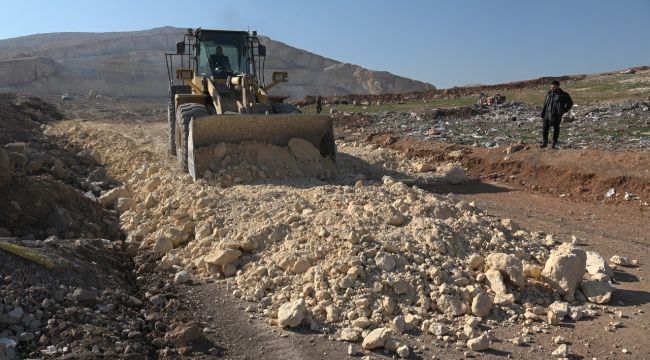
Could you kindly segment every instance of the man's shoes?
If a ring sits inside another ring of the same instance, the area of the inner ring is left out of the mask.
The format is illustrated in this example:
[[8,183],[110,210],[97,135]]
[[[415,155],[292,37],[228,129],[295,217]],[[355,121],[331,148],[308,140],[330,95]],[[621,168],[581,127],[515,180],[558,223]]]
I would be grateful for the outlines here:
[[558,143],[553,143],[551,146],[552,149],[558,149],[557,144]]
[[548,144],[544,143],[538,146],[541,148],[545,148],[548,146],[546,145]]

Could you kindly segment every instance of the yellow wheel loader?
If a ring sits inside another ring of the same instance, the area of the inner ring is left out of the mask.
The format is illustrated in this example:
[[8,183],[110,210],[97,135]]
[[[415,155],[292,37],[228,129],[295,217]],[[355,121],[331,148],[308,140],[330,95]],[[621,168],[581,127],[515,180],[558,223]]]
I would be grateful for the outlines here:
[[201,150],[221,143],[232,144],[254,142],[286,147],[292,139],[302,139],[310,142],[323,158],[329,158],[335,165],[336,159],[336,149],[331,118],[327,116],[301,114],[299,110],[291,105],[283,102],[287,97],[271,96],[268,92],[272,87],[289,80],[287,72],[273,72],[271,82],[266,84],[264,74],[266,47],[260,43],[256,32],[238,31],[206,30],[189,28],[183,40],[176,43],[176,53],[166,53],[166,59],[169,82],[168,122],[169,126],[169,152],[176,156],[181,167],[189,172],[194,179],[201,178],[208,169],[213,171],[212,152]]

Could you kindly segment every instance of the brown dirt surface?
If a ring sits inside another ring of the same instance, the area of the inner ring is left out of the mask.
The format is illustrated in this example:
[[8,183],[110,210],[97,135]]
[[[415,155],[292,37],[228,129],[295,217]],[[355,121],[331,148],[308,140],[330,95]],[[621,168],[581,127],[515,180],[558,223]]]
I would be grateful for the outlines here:
[[[428,158],[436,161],[449,160],[458,160],[466,166],[469,174],[480,179],[497,180],[525,187],[533,191],[549,193],[578,201],[604,202],[622,204],[647,208],[647,204],[650,199],[650,155],[645,151],[564,150],[540,149],[535,145],[524,144],[522,150],[506,155],[507,146],[488,149],[430,141],[423,141],[388,134],[370,135],[367,141],[403,152],[409,156]],[[624,201],[625,191],[639,196],[639,200]],[[614,188],[617,194],[610,198],[604,196],[610,188]]]

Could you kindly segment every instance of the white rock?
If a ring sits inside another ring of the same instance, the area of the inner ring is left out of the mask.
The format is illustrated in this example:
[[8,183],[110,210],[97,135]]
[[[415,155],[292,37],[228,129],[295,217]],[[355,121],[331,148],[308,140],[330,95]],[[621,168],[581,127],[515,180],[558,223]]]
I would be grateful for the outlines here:
[[452,184],[461,184],[466,182],[469,180],[465,173],[464,169],[460,164],[456,163],[448,163],[438,167],[437,172],[441,174],[448,183]]
[[365,350],[370,350],[384,347],[385,343],[389,339],[390,335],[390,330],[386,328],[377,328],[372,331],[363,339],[362,346]]
[[169,227],[164,230],[164,235],[171,240],[175,248],[181,245],[189,240],[190,236],[188,233],[181,229],[176,227]]
[[406,220],[406,218],[403,214],[399,213],[389,212],[391,213],[386,214],[386,223],[389,225],[396,226],[400,226],[404,224]]
[[190,281],[190,275],[187,271],[183,270],[176,273],[174,277],[174,283],[177,284],[184,284]]
[[204,261],[209,264],[224,266],[228,265],[240,257],[242,253],[241,251],[234,249],[218,249],[209,254],[205,256]]
[[465,313],[464,312],[463,303],[457,297],[447,294],[443,294],[437,298],[437,308],[443,313],[447,315],[454,316],[459,316]]
[[356,346],[352,344],[349,344],[348,347],[347,351],[348,355],[355,357],[356,357],[362,354],[363,353],[359,350],[358,350]]
[[352,321],[352,326],[355,327],[359,328],[364,329],[370,326],[371,322],[370,321],[367,317],[360,317]]
[[410,350],[408,346],[407,345],[403,345],[399,347],[398,347],[396,351],[397,355],[401,358],[408,358],[410,355]]
[[282,327],[295,327],[299,326],[302,322],[305,316],[306,304],[303,299],[299,299],[283,304],[278,310],[278,324]]
[[607,275],[611,278],[613,278],[614,274],[612,269],[601,255],[595,252],[591,251],[586,251],[586,269],[589,274],[595,275],[600,273]]
[[437,336],[441,336],[448,335],[450,332],[449,326],[445,324],[434,323],[429,326],[428,332],[432,334]]
[[610,262],[617,265],[624,266],[630,266],[635,265],[634,262],[627,257],[623,256],[615,255],[610,258]]
[[584,250],[580,249],[569,243],[564,243],[552,251],[546,263],[541,275],[544,280],[561,294],[566,295],[569,300],[573,298],[576,288],[580,283],[585,272],[586,266],[586,254]]
[[341,330],[340,338],[345,341],[354,342],[358,341],[359,336],[358,332],[351,328],[345,328]]
[[391,254],[383,253],[379,253],[375,258],[375,262],[379,268],[385,271],[389,272],[393,270],[395,268],[396,264],[395,256]]
[[400,315],[394,318],[391,322],[391,326],[394,331],[398,334],[400,334],[404,332],[406,326],[406,322],[405,321],[404,316]]
[[553,340],[554,344],[559,345],[563,344],[567,344],[568,343],[567,339],[562,336],[557,336],[553,338]]
[[172,240],[165,236],[160,236],[156,241],[153,248],[153,251],[159,254],[165,254],[174,248],[174,246]]
[[311,267],[311,263],[308,259],[304,258],[299,258],[293,265],[292,270],[294,273],[299,274],[305,273]]
[[488,336],[485,333],[480,336],[476,338],[471,339],[467,341],[467,346],[470,350],[477,351],[481,351],[486,350],[490,348],[490,340]]
[[121,213],[125,212],[131,209],[133,203],[131,198],[123,197],[119,197],[117,200],[116,209]]
[[472,301],[472,313],[476,316],[482,317],[486,316],[490,313],[492,305],[492,300],[490,296],[484,293],[480,293],[474,297]]
[[472,254],[469,259],[468,262],[469,266],[474,270],[478,269],[481,266],[485,263],[485,261],[484,257],[478,254]]
[[121,186],[110,190],[103,194],[99,199],[101,204],[106,207],[111,206],[115,204],[119,197],[127,197],[128,193],[127,189],[123,186]]
[[591,303],[604,304],[608,303],[611,299],[613,289],[609,282],[605,281],[588,280],[581,283],[581,289],[583,293]]
[[429,163],[426,163],[418,162],[413,164],[413,168],[415,172],[420,172],[418,173],[426,172],[430,172],[435,170],[435,167]]
[[508,295],[507,289],[503,280],[502,273],[494,269],[490,269],[485,272],[486,279],[490,287],[496,294],[501,295]]
[[552,355],[558,357],[567,357],[568,353],[568,347],[566,344],[562,344],[556,349],[552,352]]
[[513,284],[520,288],[525,287],[525,279],[521,260],[511,255],[503,253],[493,253],[488,255],[485,261],[486,266],[491,269],[497,270],[509,280]]

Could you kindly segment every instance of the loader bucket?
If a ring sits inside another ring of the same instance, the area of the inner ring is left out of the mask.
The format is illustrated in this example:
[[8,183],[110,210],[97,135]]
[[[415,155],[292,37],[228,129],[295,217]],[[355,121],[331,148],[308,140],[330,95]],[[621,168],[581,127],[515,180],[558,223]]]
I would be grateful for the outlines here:
[[[206,170],[214,170],[214,162],[217,152],[213,149],[220,144],[236,144],[255,143],[266,144],[286,148],[297,139],[301,139],[311,144],[319,152],[322,159],[329,159],[329,163],[335,166],[336,158],[336,148],[334,140],[332,119],[324,115],[298,114],[235,114],[227,115],[214,115],[191,120],[189,128],[188,141],[188,171],[195,180],[203,175]],[[272,153],[262,154],[269,158]]]

